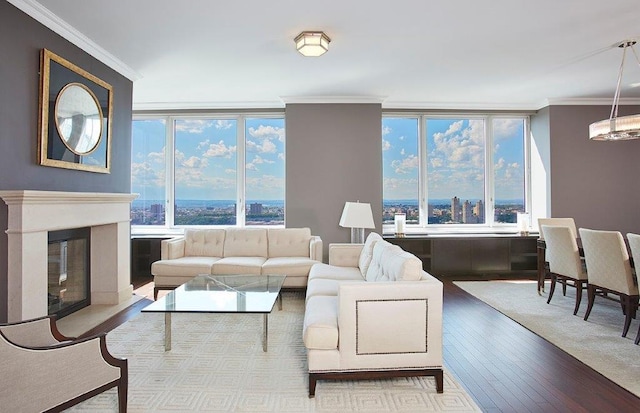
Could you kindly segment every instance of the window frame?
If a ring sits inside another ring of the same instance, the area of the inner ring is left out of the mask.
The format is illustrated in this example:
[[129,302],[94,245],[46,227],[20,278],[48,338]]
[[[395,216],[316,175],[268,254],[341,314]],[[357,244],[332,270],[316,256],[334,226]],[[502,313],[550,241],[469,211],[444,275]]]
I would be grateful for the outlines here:
[[[143,113],[134,113],[131,122],[145,120],[165,120],[165,199],[163,200],[165,209],[165,225],[131,225],[131,235],[142,234],[162,234],[166,235],[181,234],[188,228],[254,227],[259,227],[255,225],[246,226],[246,163],[247,159],[246,142],[246,120],[259,118],[270,119],[281,119],[285,122],[285,111],[266,112],[258,111],[226,111],[222,112],[197,112],[149,114]],[[175,124],[176,120],[236,120],[236,225],[175,225],[175,174],[176,170],[175,157],[175,145],[176,141]],[[286,186],[286,137],[283,152],[285,156],[284,166],[285,182]],[[285,224],[280,225],[269,225],[270,228],[284,228]],[[286,135],[286,121],[285,123],[285,137]]]
[[[417,119],[418,123],[418,198],[419,224],[406,224],[406,233],[424,234],[428,233],[512,233],[517,230],[517,223],[503,223],[495,222],[495,169],[494,156],[495,138],[493,134],[493,119],[523,119],[523,141],[524,205],[524,212],[531,212],[531,153],[530,114],[523,112],[443,112],[421,111],[383,111],[381,123],[381,141],[384,137],[382,131],[385,118],[398,118]],[[483,120],[485,137],[484,150],[484,172],[485,176],[484,201],[485,224],[428,224],[428,175],[427,158],[428,154],[427,141],[427,119],[450,119]],[[384,234],[394,234],[394,223],[383,223],[382,228]],[[384,202],[384,187],[383,189],[383,204]]]

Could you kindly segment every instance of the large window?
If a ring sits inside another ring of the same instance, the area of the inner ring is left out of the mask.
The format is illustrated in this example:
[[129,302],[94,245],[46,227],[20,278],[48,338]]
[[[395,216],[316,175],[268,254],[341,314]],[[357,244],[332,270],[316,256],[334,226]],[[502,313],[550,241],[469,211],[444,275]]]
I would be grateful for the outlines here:
[[284,176],[285,172],[284,153],[284,120],[282,116],[226,115],[222,117],[191,116],[137,117],[133,122],[132,153],[132,192],[140,194],[132,204],[132,225],[163,228],[181,226],[228,225],[284,225]]
[[526,165],[528,116],[479,115],[467,116],[433,116],[425,114],[407,115],[383,115],[382,126],[383,168],[383,224],[391,224],[396,213],[406,213],[408,224],[418,227],[453,225],[471,227],[493,227],[516,223],[517,213],[526,211],[527,194]]

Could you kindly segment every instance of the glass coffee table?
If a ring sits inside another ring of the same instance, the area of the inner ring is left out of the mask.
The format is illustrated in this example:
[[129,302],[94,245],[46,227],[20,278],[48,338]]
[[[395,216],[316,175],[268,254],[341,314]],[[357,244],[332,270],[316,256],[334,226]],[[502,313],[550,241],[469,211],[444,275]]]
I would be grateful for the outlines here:
[[167,294],[143,309],[142,312],[165,313],[165,351],[171,350],[171,313],[231,313],[264,314],[262,343],[264,352],[267,352],[268,318],[277,300],[279,304],[279,308],[282,309],[281,289],[286,276],[282,275],[199,275]]

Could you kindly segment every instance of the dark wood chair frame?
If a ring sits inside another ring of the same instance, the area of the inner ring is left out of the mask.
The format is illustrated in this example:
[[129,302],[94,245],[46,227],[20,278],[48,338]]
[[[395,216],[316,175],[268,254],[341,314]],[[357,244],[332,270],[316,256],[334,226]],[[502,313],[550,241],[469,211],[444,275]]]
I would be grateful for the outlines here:
[[128,360],[117,358],[111,355],[108,350],[106,340],[106,333],[104,333],[79,339],[63,335],[57,328],[55,314],[34,319],[0,325],[11,325],[22,324],[42,319],[49,318],[51,332],[54,338],[61,343],[48,346],[33,347],[25,346],[19,343],[15,343],[9,339],[0,331],[0,335],[7,341],[18,347],[34,350],[52,350],[72,346],[87,341],[98,339],[100,340],[100,352],[105,362],[120,369],[120,378],[83,394],[75,398],[46,410],[45,413],[61,412],[71,407],[114,387],[117,387],[118,399],[118,409],[119,413],[127,413],[128,383]]
[[551,280],[549,295],[546,303],[549,304],[553,296],[557,282],[562,283],[562,288],[563,296],[566,296],[567,285],[576,288],[576,294],[575,305],[573,315],[577,314],[582,298],[582,292],[587,289],[588,284],[586,280],[579,280],[562,274],[551,272],[549,267],[549,263],[545,261],[545,271],[546,275],[545,278],[549,277]]
[[[588,284],[587,290],[588,292],[588,307],[584,317],[585,322],[588,319],[594,303],[596,295],[615,301],[620,302],[625,319],[623,328],[622,337],[626,337],[631,323],[631,319],[635,319],[640,299],[640,295],[629,295],[592,284]],[[609,297],[609,293],[619,297],[619,300]],[[640,329],[637,337],[636,338],[635,344],[638,344],[640,335]]]
[[443,369],[417,369],[413,370],[392,370],[370,371],[329,372],[309,373],[309,397],[313,398],[315,395],[316,384],[318,380],[365,380],[391,378],[404,377],[431,376],[435,377],[437,393],[443,393]]

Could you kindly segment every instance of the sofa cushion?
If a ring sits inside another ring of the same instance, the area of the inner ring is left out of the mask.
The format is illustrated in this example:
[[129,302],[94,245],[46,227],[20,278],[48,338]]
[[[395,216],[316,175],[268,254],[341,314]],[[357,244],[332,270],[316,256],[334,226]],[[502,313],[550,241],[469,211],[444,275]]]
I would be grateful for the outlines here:
[[316,279],[324,279],[347,280],[357,280],[364,281],[364,277],[360,272],[359,268],[355,267],[347,267],[335,266],[323,263],[315,263],[309,272],[309,280]]
[[306,348],[323,350],[330,349],[337,349],[338,345],[338,312],[337,297],[327,296],[313,296],[307,302],[305,308],[305,313],[303,327],[303,340]]
[[268,258],[262,266],[262,274],[271,274],[293,276],[307,276],[312,266],[318,262],[307,257],[277,257],[273,258]]
[[240,256],[238,257],[225,257],[214,263],[211,268],[211,274],[215,274],[219,275],[226,274],[261,274],[262,266],[267,259],[263,257],[244,257]]
[[204,230],[188,229],[184,233],[185,245],[185,256],[202,257],[223,257],[223,248],[225,237],[225,229],[208,229]]
[[310,246],[311,232],[309,228],[268,228],[268,257],[310,257]]
[[268,257],[268,250],[267,233],[266,229],[231,228],[227,228],[224,243],[223,257]]
[[194,277],[200,274],[210,274],[212,265],[221,258],[218,257],[183,257],[175,259],[154,261],[151,266],[151,273],[155,276],[189,276]]
[[422,275],[422,263],[418,258],[402,249],[383,240],[376,243],[373,250],[373,256],[365,278],[368,281],[415,281],[420,279]]
[[373,250],[374,245],[379,241],[384,239],[380,235],[372,231],[367,237],[360,255],[358,265],[363,277],[367,272],[372,258]]

